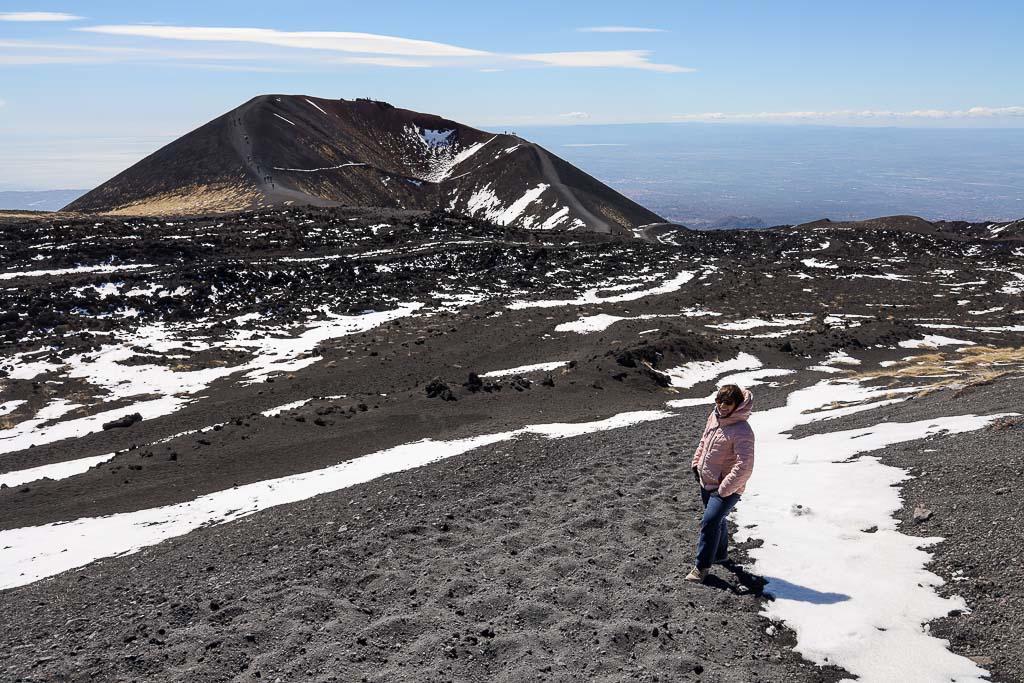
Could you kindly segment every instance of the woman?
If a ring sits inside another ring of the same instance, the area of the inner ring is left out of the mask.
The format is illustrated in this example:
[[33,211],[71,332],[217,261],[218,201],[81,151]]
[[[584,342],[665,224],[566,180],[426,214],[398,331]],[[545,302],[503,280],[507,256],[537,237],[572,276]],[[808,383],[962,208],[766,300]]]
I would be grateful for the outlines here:
[[702,520],[695,566],[684,579],[697,584],[704,581],[713,563],[727,562],[728,532],[726,517],[738,502],[753,469],[754,461],[754,434],[747,421],[752,409],[752,393],[730,383],[720,388],[715,399],[715,408],[709,416],[702,436],[694,454],[691,465],[696,481],[701,487],[701,495],[705,510]]

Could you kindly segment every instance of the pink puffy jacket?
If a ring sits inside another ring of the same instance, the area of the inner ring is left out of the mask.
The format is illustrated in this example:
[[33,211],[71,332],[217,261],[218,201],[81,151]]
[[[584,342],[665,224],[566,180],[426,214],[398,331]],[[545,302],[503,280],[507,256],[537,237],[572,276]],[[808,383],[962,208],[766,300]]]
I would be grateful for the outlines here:
[[718,417],[717,406],[709,415],[704,431],[693,457],[692,467],[697,467],[702,486],[709,490],[718,489],[719,496],[726,497],[735,493],[742,493],[754,467],[754,434],[747,421],[752,409],[753,396],[749,390],[743,390],[744,401],[725,418]]

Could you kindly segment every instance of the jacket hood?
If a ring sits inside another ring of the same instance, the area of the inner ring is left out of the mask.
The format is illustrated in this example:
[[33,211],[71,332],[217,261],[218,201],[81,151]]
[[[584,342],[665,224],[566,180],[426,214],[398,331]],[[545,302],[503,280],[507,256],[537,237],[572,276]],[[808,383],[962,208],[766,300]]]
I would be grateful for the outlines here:
[[731,425],[748,419],[752,411],[753,403],[753,395],[749,390],[743,389],[743,395],[744,399],[741,404],[734,409],[727,417],[722,417],[718,415],[717,405],[714,411],[720,425]]

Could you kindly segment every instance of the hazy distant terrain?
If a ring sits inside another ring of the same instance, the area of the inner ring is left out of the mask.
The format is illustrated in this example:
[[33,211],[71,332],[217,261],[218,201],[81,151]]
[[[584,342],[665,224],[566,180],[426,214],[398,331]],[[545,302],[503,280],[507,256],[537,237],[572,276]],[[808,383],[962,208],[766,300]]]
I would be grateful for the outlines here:
[[882,215],[911,214],[930,219],[997,220],[1024,217],[1024,129],[930,129],[747,125],[687,123],[519,128],[517,132],[545,147],[666,219],[697,227],[735,227],[729,217],[751,217],[742,226],[800,223],[824,217],[854,221]]
[[39,211],[53,211],[57,210],[86,193],[88,189],[61,189],[57,190],[29,191],[0,191],[0,209],[15,209]]
[[[835,220],[864,219],[881,215],[912,214],[928,219],[1007,220],[1024,217],[1024,129],[931,129],[745,125],[688,123],[596,126],[520,127],[515,132],[543,146],[662,217],[695,227],[747,227],[805,222],[827,216]],[[82,184],[98,184],[168,141],[141,138],[134,158],[119,138],[115,154],[96,147],[95,178],[82,177]],[[36,193],[0,192],[0,208],[51,209],[63,204],[57,201],[37,204]],[[37,185],[41,176],[37,160],[25,159],[27,176]]]

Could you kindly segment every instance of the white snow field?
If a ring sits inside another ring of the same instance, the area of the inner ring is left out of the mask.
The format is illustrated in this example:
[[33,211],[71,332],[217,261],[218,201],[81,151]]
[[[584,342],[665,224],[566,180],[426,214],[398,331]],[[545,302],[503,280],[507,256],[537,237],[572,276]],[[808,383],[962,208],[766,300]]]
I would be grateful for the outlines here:
[[957,609],[967,609],[962,600],[940,598],[933,589],[944,581],[924,568],[931,557],[924,548],[941,540],[899,534],[893,514],[902,507],[899,490],[891,486],[909,478],[905,470],[881,464],[877,457],[850,457],[896,443],[918,439],[946,430],[951,434],[979,429],[1008,414],[952,416],[906,423],[888,423],[795,439],[785,433],[798,425],[888,403],[894,400],[833,410],[820,410],[834,401],[853,402],[884,395],[886,389],[868,390],[853,382],[823,382],[791,394],[785,406],[753,414],[750,420],[757,437],[757,471],[736,511],[737,542],[753,537],[764,539],[764,546],[749,551],[755,562],[753,570],[769,579],[766,590],[776,598],[765,606],[766,617],[783,621],[797,632],[796,651],[815,663],[840,665],[858,677],[859,683],[887,683],[895,681],[984,681],[987,673],[971,661],[947,651],[945,641],[930,636],[923,624]]

